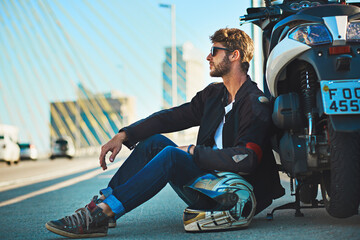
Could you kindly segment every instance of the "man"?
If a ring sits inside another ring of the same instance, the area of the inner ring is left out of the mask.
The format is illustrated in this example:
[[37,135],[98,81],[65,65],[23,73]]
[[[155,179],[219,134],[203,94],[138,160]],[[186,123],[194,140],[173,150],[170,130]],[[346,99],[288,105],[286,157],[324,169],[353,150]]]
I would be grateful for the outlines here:
[[[257,203],[256,214],[271,204],[272,200],[284,194],[279,179],[269,142],[269,135],[271,124],[271,108],[263,94],[251,80],[247,73],[253,54],[253,43],[247,34],[238,29],[230,29],[226,28],[216,31],[210,38],[213,44],[211,52],[207,57],[210,65],[210,76],[215,77],[222,77],[223,82],[211,84],[201,91],[189,102],[177,107],[155,113],[146,118],[120,130],[109,142],[101,147],[100,164],[103,169],[107,168],[105,157],[108,152],[112,153],[109,159],[112,163],[124,144],[134,150],[110,181],[108,187],[100,191],[101,195],[100,199],[95,199],[84,208],[78,210],[74,215],[46,223],[47,229],[58,234],[69,237],[87,237],[106,236],[108,228],[109,220],[117,219],[157,194],[168,182],[180,197],[189,205],[193,205],[199,199],[185,190],[186,186],[199,177],[212,172],[224,171],[236,173],[244,177],[253,187]],[[200,125],[196,145],[177,147],[170,139],[158,134],[178,131]]]

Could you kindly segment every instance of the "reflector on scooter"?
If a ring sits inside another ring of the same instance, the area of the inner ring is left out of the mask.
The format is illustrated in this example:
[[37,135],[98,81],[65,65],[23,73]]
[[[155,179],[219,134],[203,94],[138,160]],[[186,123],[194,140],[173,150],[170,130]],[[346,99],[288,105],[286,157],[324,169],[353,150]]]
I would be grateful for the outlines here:
[[332,55],[342,54],[346,53],[350,53],[351,51],[351,50],[350,46],[334,46],[329,48],[329,54]]

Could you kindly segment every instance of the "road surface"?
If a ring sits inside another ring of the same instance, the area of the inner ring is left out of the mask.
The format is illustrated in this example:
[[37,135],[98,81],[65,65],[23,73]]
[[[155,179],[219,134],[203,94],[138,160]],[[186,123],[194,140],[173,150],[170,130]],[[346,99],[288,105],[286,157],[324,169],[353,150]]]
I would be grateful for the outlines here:
[[[117,167],[121,165],[121,160],[117,160],[112,169],[103,172],[97,165],[99,161],[94,157],[69,160],[65,159],[47,160],[40,160],[36,162],[23,162],[16,166],[0,165],[0,239],[63,239],[63,237],[54,234],[45,229],[44,225],[47,221],[57,219],[71,214],[77,209],[86,205],[94,195],[98,194],[98,190],[106,186],[111,177],[115,172]],[[360,239],[360,214],[346,219],[336,219],[329,216],[324,209],[302,210],[304,217],[294,217],[294,210],[284,210],[276,212],[273,221],[266,220],[266,215],[272,208],[293,200],[289,193],[289,182],[285,179],[281,181],[287,191],[287,195],[275,201],[272,206],[255,216],[249,228],[243,230],[205,233],[186,233],[183,228],[182,221],[182,213],[186,206],[169,186],[165,187],[157,196],[119,219],[117,228],[109,230],[108,235],[105,239],[232,239],[326,239]]]

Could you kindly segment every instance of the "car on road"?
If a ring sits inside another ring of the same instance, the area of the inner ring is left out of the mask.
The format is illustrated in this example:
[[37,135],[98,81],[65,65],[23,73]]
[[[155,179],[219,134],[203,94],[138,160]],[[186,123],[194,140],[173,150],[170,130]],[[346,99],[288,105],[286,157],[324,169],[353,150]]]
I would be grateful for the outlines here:
[[75,147],[73,142],[71,138],[67,136],[64,136],[57,139],[52,143],[50,159],[53,159],[62,157],[66,157],[70,159],[72,159],[75,155]]
[[36,146],[34,144],[30,143],[19,143],[20,151],[20,159],[23,160],[28,159],[33,160],[37,160],[38,156],[38,152]]
[[18,163],[20,159],[20,149],[17,143],[18,129],[17,127],[9,125],[0,125],[0,160],[6,162],[9,166],[13,163]]

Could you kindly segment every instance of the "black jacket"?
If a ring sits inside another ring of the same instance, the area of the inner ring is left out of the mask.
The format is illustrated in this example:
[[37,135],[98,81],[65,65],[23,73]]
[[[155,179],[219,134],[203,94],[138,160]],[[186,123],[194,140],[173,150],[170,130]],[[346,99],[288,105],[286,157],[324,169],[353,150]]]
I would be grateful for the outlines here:
[[264,95],[257,87],[255,83],[249,77],[237,92],[232,110],[226,115],[223,130],[223,149],[213,150],[215,132],[224,116],[228,93],[223,83],[215,83],[211,84],[201,91],[188,103],[169,109],[156,112],[148,117],[120,130],[126,132],[128,139],[124,144],[131,149],[138,142],[158,133],[167,133],[181,130],[200,125],[194,155],[194,161],[201,168],[208,171],[216,170],[233,172],[241,175],[253,185],[255,194],[258,202],[262,200],[270,201],[283,195],[285,191],[281,186],[269,139],[272,125],[270,105]]

